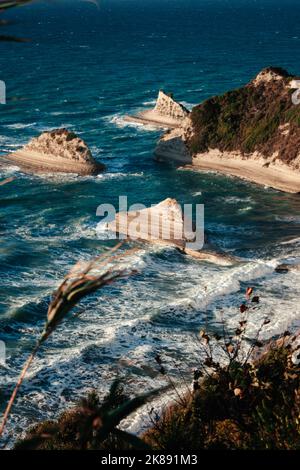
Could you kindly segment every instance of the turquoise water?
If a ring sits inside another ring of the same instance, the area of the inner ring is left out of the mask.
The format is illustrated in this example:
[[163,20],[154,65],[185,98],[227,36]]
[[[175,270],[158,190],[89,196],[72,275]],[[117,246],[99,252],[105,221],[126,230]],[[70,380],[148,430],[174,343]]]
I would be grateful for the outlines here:
[[[15,181],[0,188],[0,280],[0,338],[7,346],[7,368],[0,367],[0,405],[3,409],[18,373],[43,326],[50,296],[68,270],[79,259],[88,259],[100,253],[111,244],[98,238],[96,210],[100,203],[117,203],[119,195],[127,195],[130,204],[138,202],[148,205],[172,196],[182,203],[205,203],[206,230],[216,247],[243,258],[244,262],[228,268],[196,262],[171,250],[147,247],[129,261],[140,272],[136,277],[118,283],[84,301],[80,307],[81,315],[64,323],[41,351],[21,390],[8,427],[18,437],[27,425],[58,413],[93,387],[103,394],[116,375],[126,376],[130,391],[134,393],[162,383],[153,361],[157,351],[163,355],[171,374],[177,375],[177,364],[188,378],[199,357],[192,335],[202,326],[207,315],[211,328],[220,329],[220,306],[230,327],[234,326],[238,316],[238,307],[246,285],[254,284],[262,299],[262,306],[250,319],[249,335],[253,334],[266,313],[273,319],[265,333],[266,338],[286,329],[299,327],[299,275],[290,273],[285,276],[274,274],[274,266],[283,260],[296,260],[300,255],[300,198],[238,180],[209,173],[201,174],[180,171],[153,161],[153,151],[160,134],[157,130],[126,124],[122,116],[153,106],[159,88],[173,92],[176,98],[190,108],[206,98],[246,83],[265,66],[278,65],[300,74],[300,5],[295,2],[264,1],[128,0],[102,0],[99,11],[91,4],[72,1],[26,7],[8,13],[14,22],[4,33],[30,38],[31,42],[19,44],[0,42],[0,79],[6,81],[8,103],[0,107],[0,151],[7,154],[44,130],[63,126],[75,131],[88,143],[95,157],[107,165],[107,172],[95,177],[78,177],[74,175],[27,175],[11,165],[1,169],[0,178],[15,176]],[[132,430],[138,425],[132,420]]]

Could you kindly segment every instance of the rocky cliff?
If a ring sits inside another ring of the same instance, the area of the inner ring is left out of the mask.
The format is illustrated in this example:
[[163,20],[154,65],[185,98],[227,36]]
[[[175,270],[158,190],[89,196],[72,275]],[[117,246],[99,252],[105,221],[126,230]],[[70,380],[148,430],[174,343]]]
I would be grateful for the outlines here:
[[175,129],[181,126],[182,123],[190,113],[183,105],[178,102],[174,100],[173,96],[162,91],[159,92],[155,107],[152,109],[141,112],[136,115],[130,116],[125,116],[125,120],[130,122],[134,122],[147,125],[149,124],[159,128]]
[[173,99],[173,94],[166,94],[164,91],[160,90],[154,110],[160,115],[173,119],[181,121],[185,119],[189,115],[189,111],[181,104]]
[[[243,87],[226,93],[221,96],[215,96],[194,107],[190,115],[186,117],[180,128],[165,134],[159,142],[155,152],[156,158],[185,163],[189,163],[194,166],[200,166],[206,161],[206,168],[222,170],[209,163],[213,160],[220,166],[226,166],[226,162],[239,160],[245,167],[251,165],[251,174],[261,169],[264,174],[272,173],[272,186],[276,187],[276,173],[278,169],[278,179],[283,181],[285,177],[294,179],[290,192],[300,192],[300,107],[292,99],[297,83],[294,76],[280,68],[267,68],[262,71],[249,83]],[[278,189],[288,190],[289,185],[279,183]],[[253,175],[246,179],[255,180]],[[253,167],[254,161],[258,168]]]
[[204,261],[222,265],[231,265],[237,260],[225,254],[214,251],[206,244],[205,236],[201,228],[197,229],[194,225],[191,220],[187,218],[179,203],[174,199],[168,198],[158,204],[151,207],[135,211],[123,212],[117,213],[115,218],[112,222],[99,224],[98,228],[100,232],[107,231],[112,232],[113,238],[117,238],[117,234],[125,235],[127,239],[142,241],[155,244],[175,247],[184,254],[191,256],[200,261]]
[[62,128],[47,132],[43,132],[39,137],[34,138],[26,145],[16,152],[9,155],[8,158],[22,167],[28,170],[43,172],[43,171],[58,172],[65,172],[83,174],[94,174],[104,169],[104,165],[96,162],[93,157],[86,143],[74,133]]

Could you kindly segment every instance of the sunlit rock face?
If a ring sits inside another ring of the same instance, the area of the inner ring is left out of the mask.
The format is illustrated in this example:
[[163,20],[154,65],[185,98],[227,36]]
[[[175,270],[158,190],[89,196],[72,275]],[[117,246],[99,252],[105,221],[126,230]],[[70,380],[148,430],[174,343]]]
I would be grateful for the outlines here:
[[195,237],[191,229],[187,234],[184,225],[184,216],[180,204],[174,199],[168,198],[153,207],[135,211],[123,212],[116,214],[115,220],[110,223],[107,228],[117,233],[129,236],[127,238],[148,241],[153,243],[170,245],[181,248],[185,247],[187,241],[192,241]]
[[30,142],[17,151],[9,155],[9,159],[28,170],[40,172],[58,172],[75,173],[83,175],[98,173],[104,169],[104,165],[95,161],[86,143],[74,133],[63,128],[45,132],[39,136],[30,140]]
[[157,101],[154,110],[155,111],[162,116],[168,117],[177,120],[184,120],[188,116],[189,112],[183,105],[174,100],[172,94],[166,94],[162,89],[159,93]]

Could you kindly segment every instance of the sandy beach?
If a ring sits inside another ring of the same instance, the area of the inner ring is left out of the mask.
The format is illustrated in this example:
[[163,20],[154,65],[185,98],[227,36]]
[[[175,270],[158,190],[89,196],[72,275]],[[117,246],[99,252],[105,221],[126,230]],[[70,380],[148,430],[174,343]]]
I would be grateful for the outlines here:
[[240,154],[229,152],[221,152],[217,150],[211,150],[204,154],[199,154],[193,158],[193,164],[180,167],[183,169],[190,169],[198,171],[215,171],[224,174],[238,177],[248,181],[252,182],[286,192],[293,193],[300,193],[300,171],[281,163],[271,163],[260,157],[254,158],[243,158]]
[[54,157],[49,154],[40,153],[32,151],[27,151],[21,150],[13,153],[0,156],[0,163],[5,164],[11,164],[16,165],[26,172],[32,172],[37,173],[50,172],[73,173],[82,175],[95,174],[104,169],[103,165],[99,164],[80,163],[73,160],[69,160],[65,158]]
[[146,125],[152,125],[158,128],[168,129],[172,129],[179,128],[181,125],[180,121],[169,117],[160,115],[159,113],[154,110],[148,110],[131,116],[127,115],[124,118],[125,121],[138,123]]

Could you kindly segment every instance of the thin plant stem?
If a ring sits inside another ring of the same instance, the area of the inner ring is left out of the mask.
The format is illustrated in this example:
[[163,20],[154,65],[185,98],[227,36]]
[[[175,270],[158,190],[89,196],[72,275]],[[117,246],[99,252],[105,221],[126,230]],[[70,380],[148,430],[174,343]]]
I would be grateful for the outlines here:
[[0,181],[0,186],[2,186],[15,180],[15,179],[14,177],[10,177],[8,178],[7,178],[3,180]]
[[0,428],[0,437],[1,437],[3,433],[12,407],[19,389],[31,364],[37,353],[40,347],[41,343],[40,339],[36,345],[34,349],[26,362],[22,370],[16,385],[8,403],[4,413]]
[[[97,276],[93,276],[89,275],[91,270],[104,266],[113,261],[119,260],[128,255],[138,251],[136,248],[130,249],[119,255],[110,256],[123,245],[122,241],[106,253],[101,255],[86,265],[83,270],[78,271],[80,264],[75,265],[73,269],[69,272],[55,294],[53,299],[48,308],[47,320],[45,328],[34,349],[25,364],[22,370],[17,383],[6,407],[0,427],[0,437],[2,436],[12,407],[19,389],[31,364],[35,357],[41,345],[50,335],[68,312],[85,296],[114,281],[115,279],[124,277],[125,273],[119,270],[113,275],[113,271],[109,269],[104,274]],[[106,258],[100,264],[98,261]],[[112,274],[112,278],[106,277],[110,274]]]

